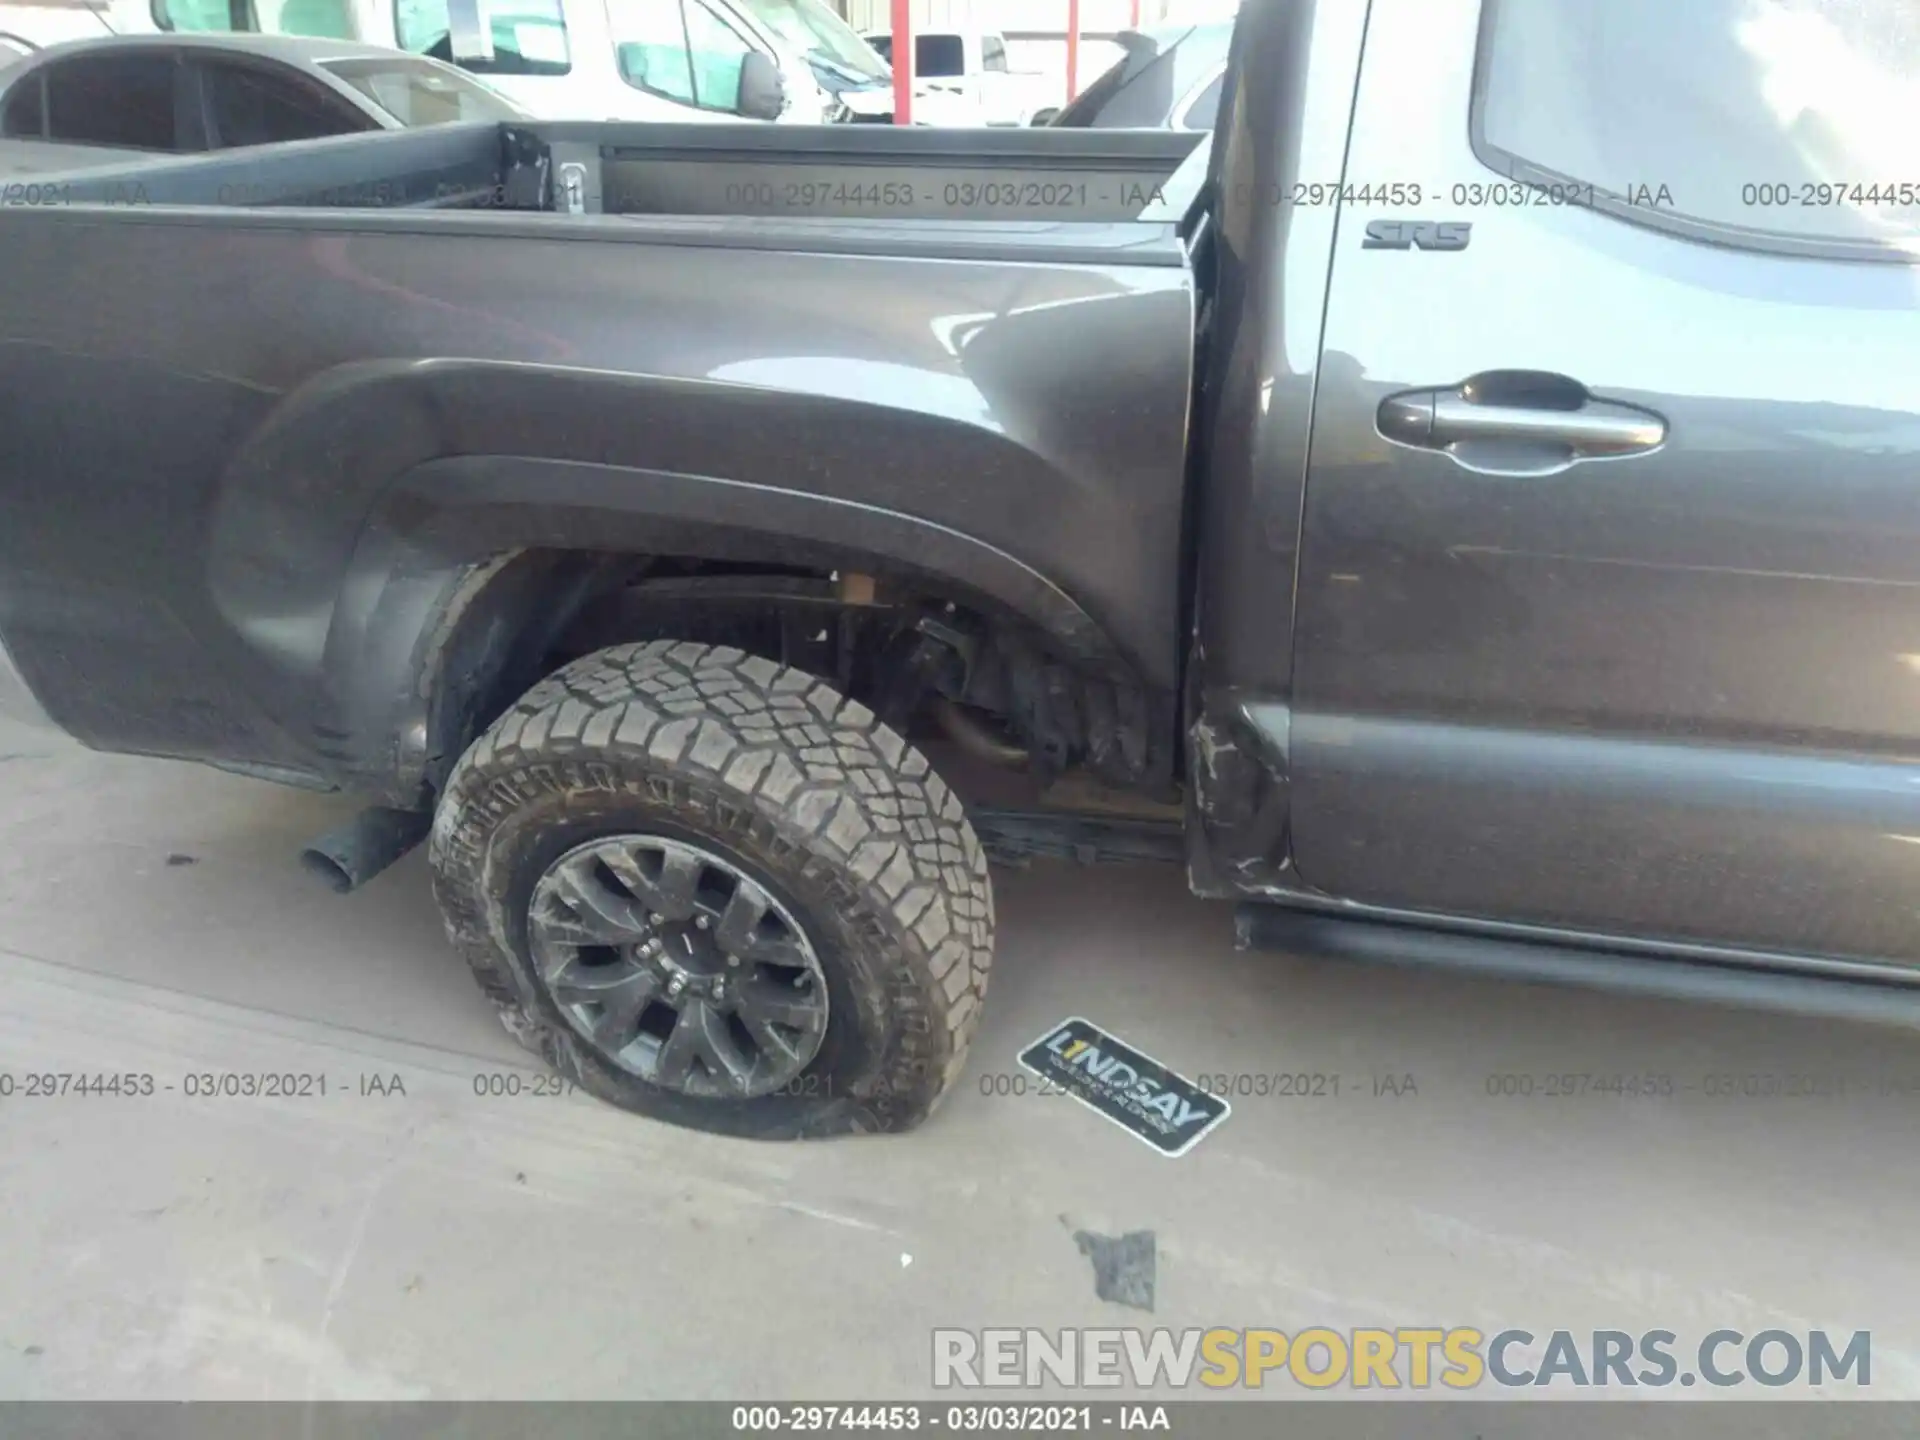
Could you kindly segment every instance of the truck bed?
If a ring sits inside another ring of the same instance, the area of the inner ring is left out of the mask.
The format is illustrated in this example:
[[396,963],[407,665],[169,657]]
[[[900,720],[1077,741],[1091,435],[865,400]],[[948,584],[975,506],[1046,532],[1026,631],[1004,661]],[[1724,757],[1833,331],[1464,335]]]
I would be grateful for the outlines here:
[[1179,564],[1194,337],[1194,285],[1175,226],[1143,212],[1195,141],[1186,136],[1085,132],[480,124],[363,135],[50,175],[1,207],[0,390],[0,616],[16,615],[6,642],[56,718],[97,747],[213,760],[408,801],[430,764],[405,670],[434,596],[453,593],[466,569],[520,551],[723,556],[731,561],[860,571],[952,588],[1049,635],[1057,652],[1125,682],[1170,717],[1179,661]]
[[859,126],[763,127],[562,122],[517,125],[467,124],[258,147],[221,154],[81,166],[60,174],[40,160],[41,180],[58,186],[58,204],[477,209],[621,216],[683,216],[878,221],[1109,223],[1134,220],[1203,137],[1184,133],[1065,130],[950,131]]

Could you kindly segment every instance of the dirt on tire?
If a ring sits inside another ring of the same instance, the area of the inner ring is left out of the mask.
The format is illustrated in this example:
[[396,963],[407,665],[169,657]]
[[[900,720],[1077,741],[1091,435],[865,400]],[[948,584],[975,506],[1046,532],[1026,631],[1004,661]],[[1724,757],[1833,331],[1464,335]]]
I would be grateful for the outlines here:
[[[905,1130],[923,1121],[959,1075],[981,1010],[992,958],[994,911],[986,857],[958,799],[918,750],[864,707],[812,675],[730,647],[660,640],[603,650],[566,666],[534,687],[471,745],[448,779],[428,845],[435,890],[450,935],[513,1034],[565,1075],[611,1103],[692,1128],[771,1139]],[[526,902],[541,871],[568,847],[610,833],[676,835],[719,847],[787,897],[811,933],[834,995],[827,1039],[807,1071],[776,1094],[756,1099],[702,1099],[647,1084],[592,1047],[563,1019],[528,958]]]

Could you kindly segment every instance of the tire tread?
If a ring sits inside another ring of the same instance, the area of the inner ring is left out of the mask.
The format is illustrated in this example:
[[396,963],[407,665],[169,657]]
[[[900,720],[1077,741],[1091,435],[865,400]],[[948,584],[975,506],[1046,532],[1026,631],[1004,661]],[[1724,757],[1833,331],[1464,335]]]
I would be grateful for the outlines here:
[[992,961],[994,906],[985,853],[960,801],[918,750],[864,706],[808,673],[732,648],[663,639],[614,647],[571,663],[536,684],[471,745],[448,779],[429,847],[450,935],[495,1003],[519,1008],[518,993],[498,951],[502,938],[483,922],[471,865],[462,868],[461,853],[481,820],[474,813],[503,783],[535,766],[599,758],[673,770],[776,810],[783,826],[883,908],[908,957],[925,972],[924,997],[940,1012],[939,1079],[916,1123],[958,1076],[980,1015]]

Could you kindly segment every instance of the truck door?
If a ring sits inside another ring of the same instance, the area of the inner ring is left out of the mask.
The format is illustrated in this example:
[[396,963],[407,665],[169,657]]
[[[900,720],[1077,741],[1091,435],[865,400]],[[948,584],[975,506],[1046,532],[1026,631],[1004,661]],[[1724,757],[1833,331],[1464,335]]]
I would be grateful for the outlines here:
[[1303,513],[1290,735],[1294,861],[1307,886],[1376,907],[1707,946],[1920,961],[1920,123],[1920,13],[1909,0],[1373,0],[1349,152],[1340,205]]

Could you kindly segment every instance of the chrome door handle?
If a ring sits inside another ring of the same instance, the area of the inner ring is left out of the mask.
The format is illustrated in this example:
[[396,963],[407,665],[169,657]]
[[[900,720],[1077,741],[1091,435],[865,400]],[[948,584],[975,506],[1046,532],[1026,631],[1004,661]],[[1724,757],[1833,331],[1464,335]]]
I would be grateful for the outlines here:
[[1405,392],[1387,397],[1378,408],[1377,425],[1382,436],[1399,444],[1444,451],[1469,468],[1496,473],[1550,473],[1581,460],[1614,458],[1650,452],[1665,443],[1667,427],[1663,417],[1636,406],[1593,398],[1581,386],[1562,377],[1504,373],[1469,381],[1459,387]]

